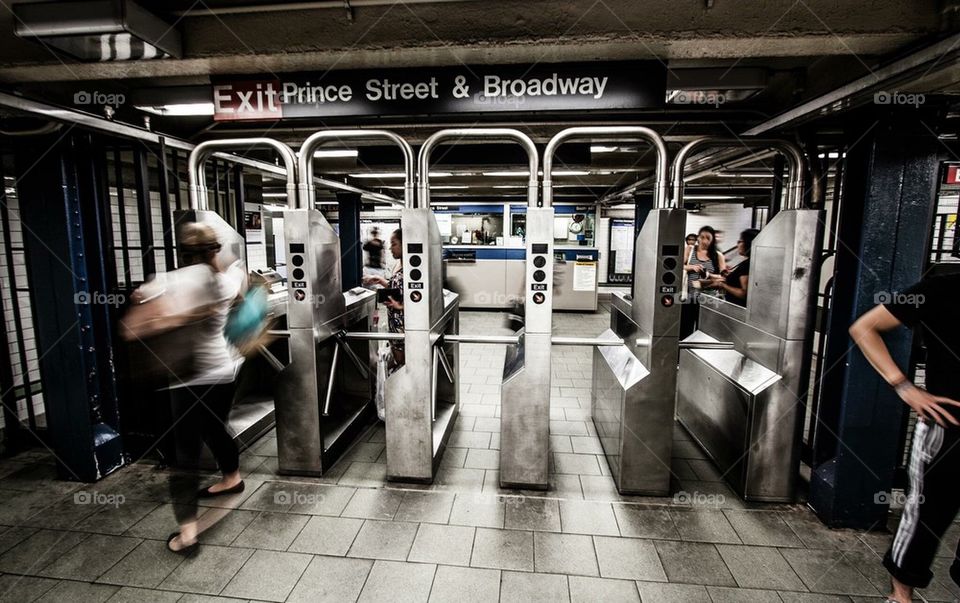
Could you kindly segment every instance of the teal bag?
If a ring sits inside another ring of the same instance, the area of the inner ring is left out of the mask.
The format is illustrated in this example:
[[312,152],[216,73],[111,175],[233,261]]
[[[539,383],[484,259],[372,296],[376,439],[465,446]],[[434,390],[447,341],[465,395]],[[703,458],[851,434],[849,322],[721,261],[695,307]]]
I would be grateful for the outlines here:
[[268,310],[266,288],[257,286],[249,289],[244,296],[241,302],[234,306],[228,316],[224,329],[226,340],[237,347],[241,347],[244,342],[259,335],[263,329]]

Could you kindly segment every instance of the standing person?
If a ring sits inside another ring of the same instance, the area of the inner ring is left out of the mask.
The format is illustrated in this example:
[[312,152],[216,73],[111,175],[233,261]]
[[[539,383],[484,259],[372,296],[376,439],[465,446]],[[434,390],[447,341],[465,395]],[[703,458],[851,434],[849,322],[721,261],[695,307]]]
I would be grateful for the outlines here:
[[366,267],[370,269],[373,274],[382,275],[384,270],[383,259],[383,254],[384,246],[383,242],[379,237],[379,228],[373,227],[370,232],[370,237],[362,246],[363,251],[367,252],[367,260]]
[[680,338],[684,338],[695,332],[699,314],[700,280],[708,278],[713,274],[719,274],[726,269],[725,257],[717,250],[716,232],[711,226],[704,226],[699,229],[695,246],[686,246],[684,256],[685,263],[683,267],[686,276],[689,295],[681,310]]
[[[393,258],[397,260],[392,274],[389,279],[379,276],[367,276],[363,278],[364,284],[378,284],[386,288],[399,290],[398,299],[389,297],[384,303],[387,308],[388,330],[392,333],[404,333],[403,278],[402,251],[402,229],[397,229],[392,233],[390,241],[390,251]],[[403,365],[405,361],[403,341],[391,341],[390,345],[396,367]]]
[[723,292],[726,300],[741,306],[745,306],[746,302],[749,283],[750,256],[752,243],[760,231],[756,229],[747,229],[741,232],[737,245],[738,254],[745,258],[731,270],[726,271],[724,275],[717,275],[714,281],[710,286]]
[[[912,601],[913,588],[927,588],[932,578],[931,565],[941,540],[960,508],[960,501],[955,484],[960,466],[960,383],[960,329],[952,318],[956,313],[956,294],[960,289],[960,275],[927,278],[865,313],[849,328],[850,335],[873,367],[918,416],[913,439],[909,469],[911,487],[894,541],[884,557],[883,564],[891,575],[892,591],[887,600],[903,603]],[[921,332],[927,349],[925,389],[915,386],[894,361],[882,338],[882,333],[896,329],[902,325]],[[950,577],[960,585],[960,548],[950,568]]]
[[196,470],[171,472],[169,484],[171,493],[175,498],[185,493],[196,493],[186,505],[174,505],[175,516],[180,526],[179,532],[170,535],[167,545],[170,550],[188,556],[196,551],[198,534],[196,499],[240,493],[245,489],[239,471],[239,450],[226,426],[235,391],[235,380],[244,359],[227,343],[223,330],[232,305],[242,291],[245,280],[244,264],[239,260],[223,270],[217,263],[217,254],[221,247],[215,232],[210,226],[200,223],[189,223],[183,226],[180,247],[185,266],[203,266],[211,308],[210,315],[200,325],[193,340],[196,371],[186,382],[173,383],[169,388],[183,463],[189,466],[197,465],[205,442],[214,456],[222,475],[221,480],[206,488],[199,490],[200,476]]

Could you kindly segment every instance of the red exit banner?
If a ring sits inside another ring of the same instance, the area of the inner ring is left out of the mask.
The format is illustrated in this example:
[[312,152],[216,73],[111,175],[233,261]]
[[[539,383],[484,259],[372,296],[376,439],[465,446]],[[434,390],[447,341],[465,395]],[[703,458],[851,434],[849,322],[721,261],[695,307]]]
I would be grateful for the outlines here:
[[960,165],[955,164],[947,165],[946,175],[944,183],[947,184],[960,184]]
[[281,82],[277,80],[261,80],[257,81],[239,81],[223,85],[215,85],[213,89],[214,113],[214,121],[255,120],[274,120],[283,118],[283,105],[281,101]]

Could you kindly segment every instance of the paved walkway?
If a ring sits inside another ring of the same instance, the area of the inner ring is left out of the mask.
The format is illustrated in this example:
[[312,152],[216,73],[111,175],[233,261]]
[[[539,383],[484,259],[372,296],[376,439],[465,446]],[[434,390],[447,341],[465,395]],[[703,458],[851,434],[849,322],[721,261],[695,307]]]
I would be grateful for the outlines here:
[[[55,481],[51,456],[33,451],[0,463],[0,537],[0,599],[7,601],[339,601],[528,601],[763,602],[878,601],[889,583],[879,560],[890,538],[889,534],[826,529],[803,505],[758,505],[741,503],[682,430],[676,428],[673,466],[679,498],[621,497],[616,491],[589,417],[591,352],[582,348],[556,348],[554,356],[551,489],[546,493],[505,491],[498,488],[499,392],[503,347],[461,346],[462,411],[438,476],[431,487],[385,483],[384,429],[374,425],[330,474],[321,479],[277,477],[276,438],[265,437],[242,455],[247,491],[228,500],[212,501],[204,512],[225,515],[202,539],[201,554],[187,561],[164,550],[166,536],[175,529],[166,473],[144,460],[94,485]],[[929,600],[955,600],[960,593],[946,575],[958,531],[953,529],[937,562],[937,580],[923,595]],[[608,314],[557,314],[556,332],[567,335],[596,335],[607,326]],[[502,316],[492,313],[463,312],[461,332],[498,333]]]

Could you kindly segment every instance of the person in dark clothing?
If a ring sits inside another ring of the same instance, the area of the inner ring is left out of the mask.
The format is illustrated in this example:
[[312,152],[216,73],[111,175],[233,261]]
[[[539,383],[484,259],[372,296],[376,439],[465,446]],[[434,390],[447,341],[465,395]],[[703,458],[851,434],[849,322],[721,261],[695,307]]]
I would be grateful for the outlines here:
[[726,269],[725,258],[717,249],[716,232],[711,226],[702,226],[698,232],[696,245],[686,247],[684,254],[684,276],[687,280],[688,297],[681,309],[680,337],[684,338],[696,331],[699,315],[699,297],[701,293],[701,280],[722,272]]
[[745,259],[734,267],[716,278],[713,287],[723,292],[726,300],[740,306],[745,306],[749,284],[750,254],[753,241],[760,232],[756,229],[747,229],[742,231],[737,244],[737,252]]
[[364,244],[362,248],[368,255],[367,267],[376,270],[383,270],[383,256],[384,246],[383,242],[379,237],[379,229],[375,227],[371,229],[371,236]]
[[[941,540],[960,509],[960,499],[954,487],[960,467],[960,379],[960,325],[951,318],[956,312],[956,295],[960,288],[960,275],[926,278],[901,293],[883,295],[880,304],[868,311],[851,326],[850,334],[869,362],[918,416],[913,438],[909,468],[910,488],[895,538],[882,562],[892,577],[892,591],[887,600],[903,603],[911,602],[913,589],[928,587],[933,575],[930,568]],[[915,386],[893,360],[882,338],[882,333],[896,329],[902,325],[920,331],[927,349],[925,388]],[[960,550],[957,550],[949,573],[955,583],[960,584]]]

